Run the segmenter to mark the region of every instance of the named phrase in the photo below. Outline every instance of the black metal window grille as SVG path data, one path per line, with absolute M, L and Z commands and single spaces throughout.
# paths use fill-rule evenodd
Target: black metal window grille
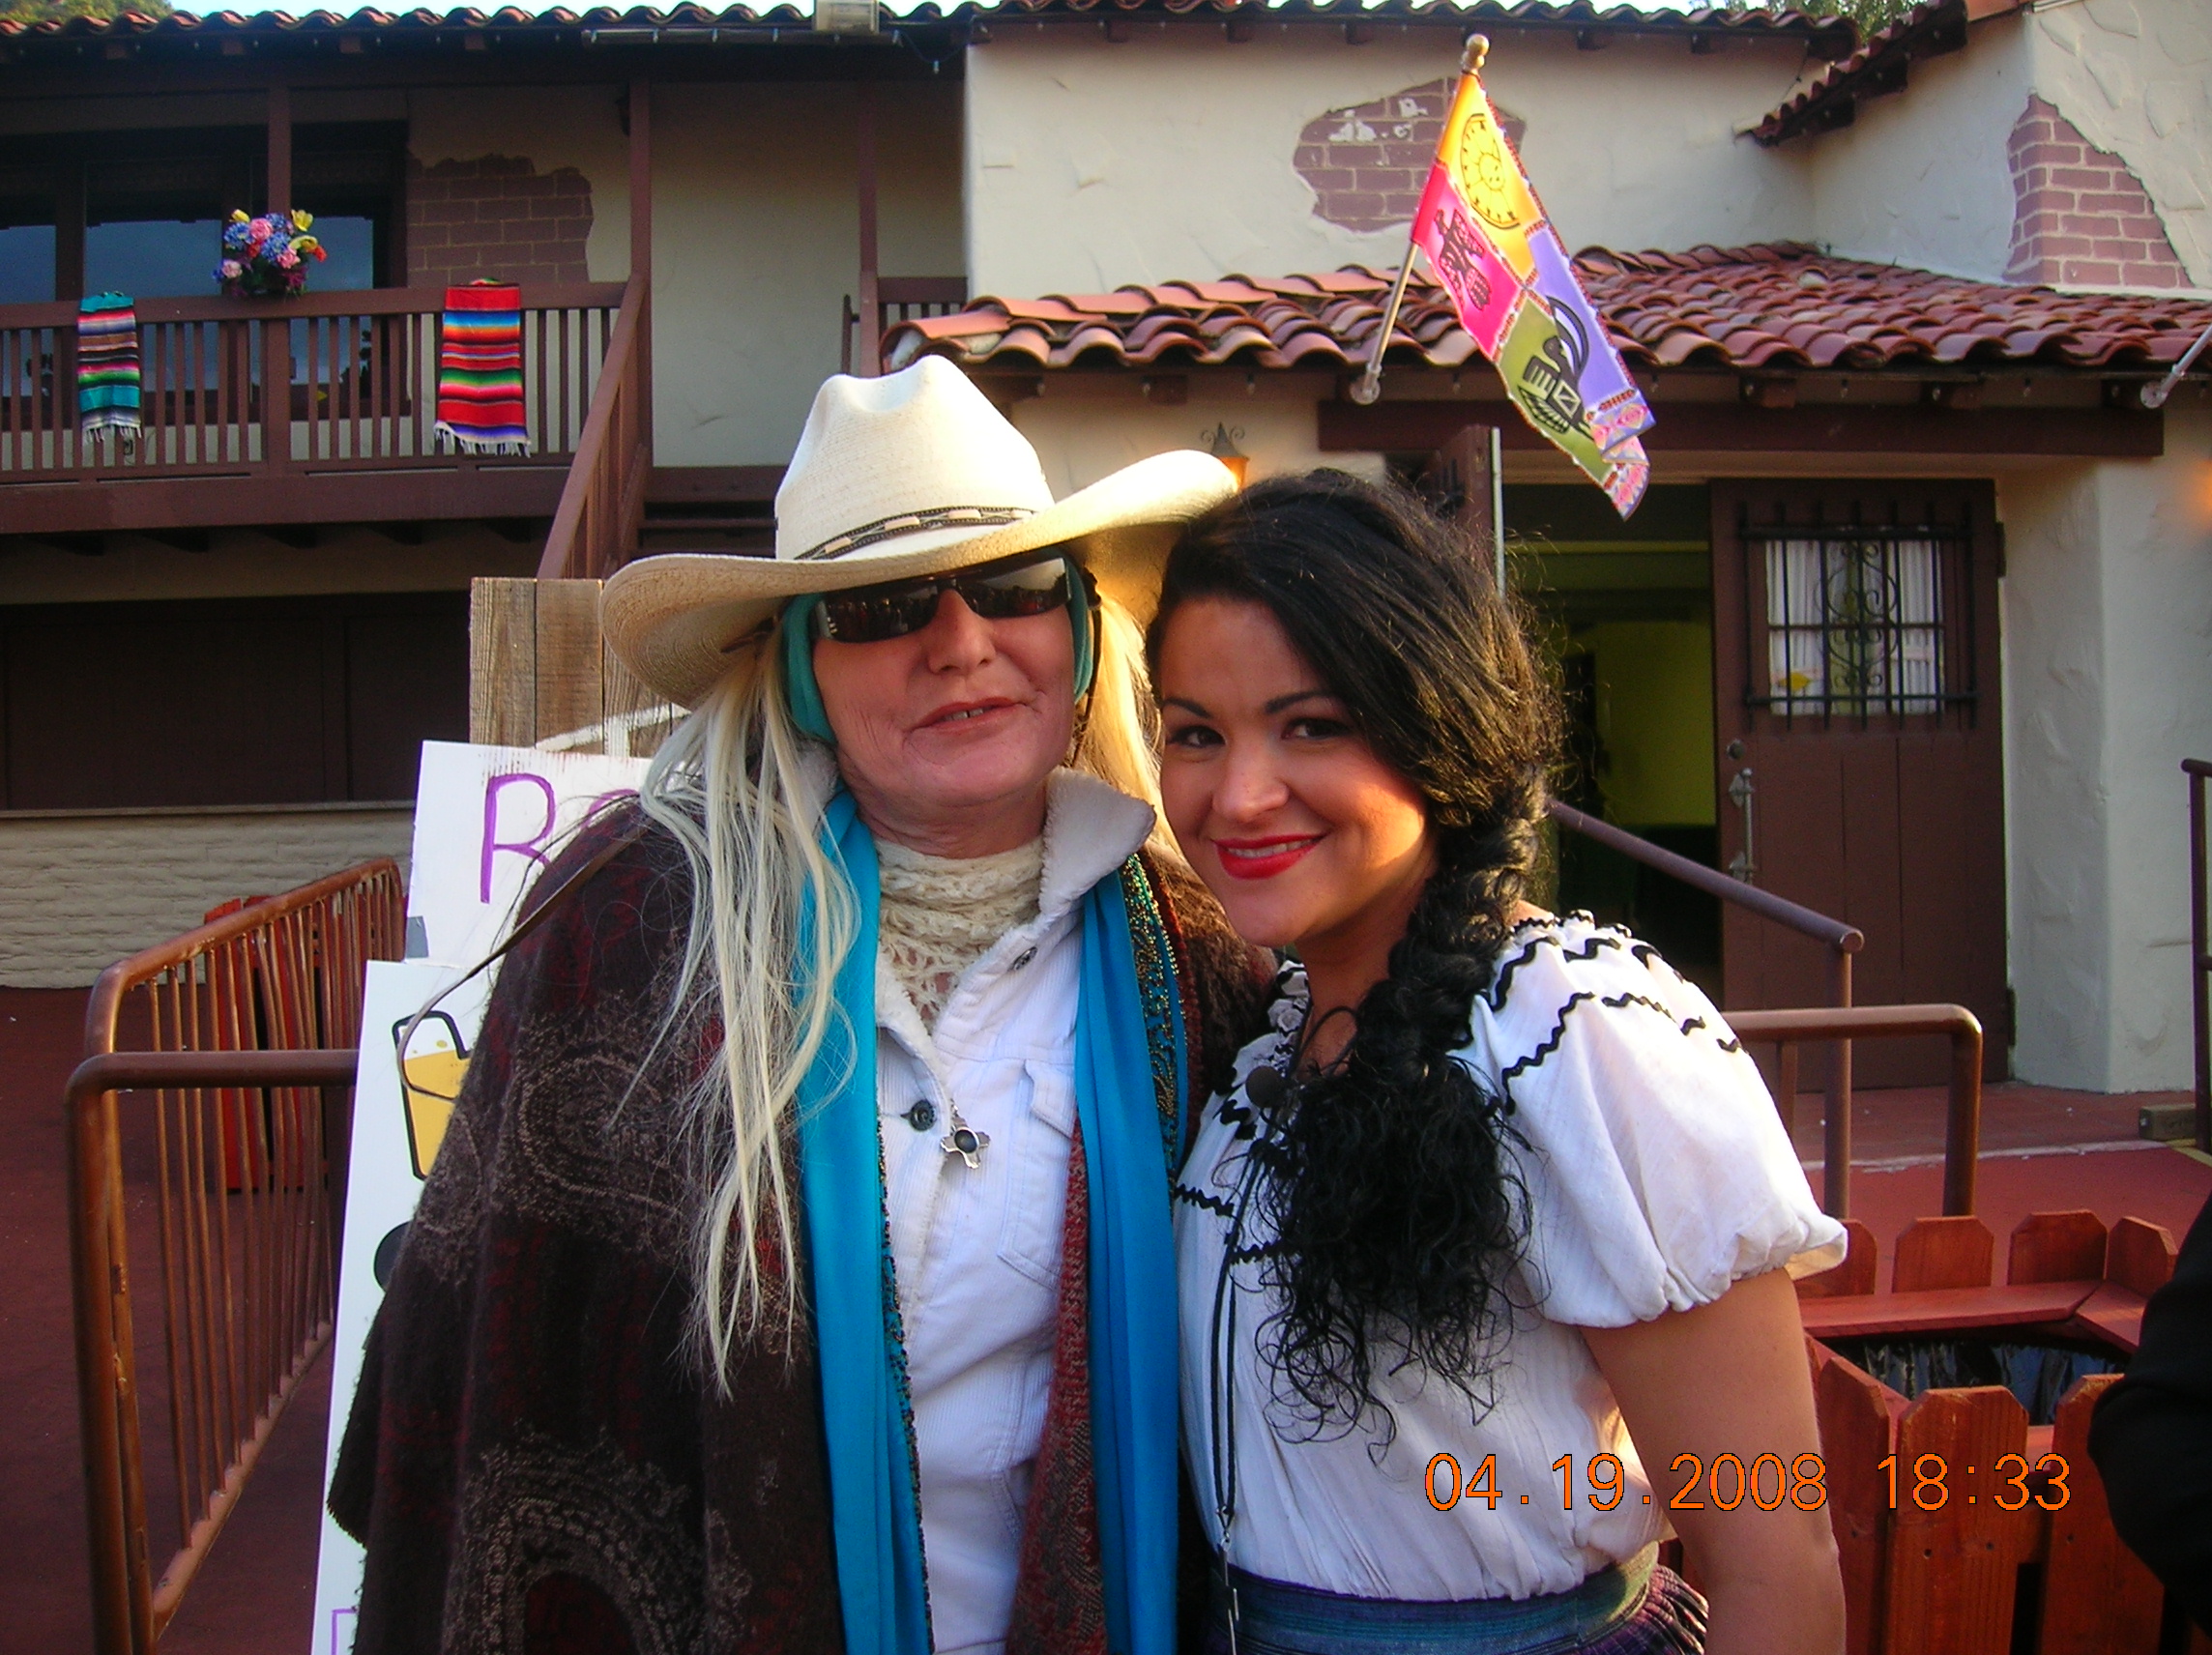
M 1749 702 L 1790 718 L 1934 715 L 1976 702 L 1970 578 L 1971 534 L 1967 525 L 1927 523 L 1872 527 L 1819 524 L 1744 526 L 1747 613 L 1756 662 L 1762 662 L 1766 692 L 1750 694 Z

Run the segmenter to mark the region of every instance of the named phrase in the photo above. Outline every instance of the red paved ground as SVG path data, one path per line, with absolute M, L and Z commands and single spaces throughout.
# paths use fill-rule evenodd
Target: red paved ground
M 0 989 L 0 1652 L 11 1655 L 74 1655 L 90 1646 L 87 1549 L 77 1427 L 67 1236 L 66 1154 L 60 1101 L 64 1083 L 81 1049 L 85 992 Z M 311 1368 L 270 1439 L 245 1494 L 161 1644 L 163 1655 L 305 1655 L 308 1647 L 328 1392 L 328 1360 Z M 156 1567 L 174 1549 L 173 1496 L 166 1470 L 166 1395 L 158 1315 L 142 1307 L 136 1318 Z M 136 1281 L 157 1279 L 140 1264 Z
M 0 989 L 0 1653 L 73 1655 L 88 1646 L 87 1573 L 71 1336 L 61 1088 L 79 1052 L 83 993 Z M 162 1642 L 164 1655 L 306 1655 L 308 1646 L 323 1447 L 330 1403 L 327 1360 L 310 1371 L 274 1434 L 240 1504 Z M 2179 1237 L 2212 1190 L 2212 1166 L 2172 1149 L 2135 1144 L 2136 1110 L 2143 1101 L 2006 1085 L 1988 1092 L 1978 1210 L 2001 1239 L 2026 1211 L 2087 1206 L 2108 1222 L 2131 1214 L 2164 1224 Z M 1943 1093 L 1933 1089 L 1863 1094 L 1857 1099 L 1854 1214 L 1870 1224 L 1885 1250 L 1911 1217 L 1939 1210 Z M 159 1317 L 141 1312 L 139 1376 L 145 1395 L 150 1506 L 161 1506 L 166 1444 Z M 1798 1100 L 1796 1137 L 1809 1161 L 1819 1159 L 1820 1099 Z M 175 1543 L 157 1519 L 154 1551 L 161 1558 Z M 2023 1147 L 2056 1146 L 2061 1152 L 2021 1155 Z

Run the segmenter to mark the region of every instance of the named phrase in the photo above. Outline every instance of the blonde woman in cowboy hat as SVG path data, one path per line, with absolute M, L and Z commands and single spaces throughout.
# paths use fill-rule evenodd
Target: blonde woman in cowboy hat
M 1159 850 L 1137 628 L 1178 527 L 1234 491 L 1227 470 L 1202 453 L 1161 454 L 1055 504 L 1030 446 L 951 365 L 931 358 L 894 376 L 824 385 L 778 496 L 776 557 L 657 556 L 621 569 L 603 595 L 608 640 L 648 685 L 694 710 L 657 756 L 639 807 L 586 831 L 533 896 L 544 918 L 505 961 L 457 1114 L 374 1327 L 334 1486 L 333 1510 L 368 1547 L 357 1652 L 1079 1651 L 1172 1655 L 1178 1546 L 1176 1317 L 1170 1193 L 1190 1100 L 1265 983 L 1186 869 Z

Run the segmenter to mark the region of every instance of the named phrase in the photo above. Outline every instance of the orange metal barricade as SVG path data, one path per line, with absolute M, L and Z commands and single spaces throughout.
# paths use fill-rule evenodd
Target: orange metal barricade
M 229 1513 L 299 1378 L 331 1335 L 351 1078 L 367 961 L 400 958 L 405 925 L 398 867 L 386 857 L 229 915 L 106 970 L 87 1009 L 87 1057 L 68 1089 L 77 1355 L 96 1623 L 100 1655 L 149 1655 Z M 149 1534 L 148 1459 L 132 1330 L 131 1243 L 122 1092 L 135 1092 L 127 1159 L 155 1187 L 137 1205 L 159 1235 L 144 1263 L 157 1270 L 166 1388 L 167 1470 L 178 1544 L 156 1579 Z

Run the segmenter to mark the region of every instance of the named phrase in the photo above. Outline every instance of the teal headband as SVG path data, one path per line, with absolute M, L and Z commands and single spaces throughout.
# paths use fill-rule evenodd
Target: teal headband
M 801 733 L 834 746 L 834 737 L 823 705 L 813 666 L 812 616 L 822 600 L 819 594 L 798 597 L 786 606 L 780 617 L 778 634 L 781 649 L 786 705 L 792 722 Z M 1097 622 L 1089 573 L 1072 558 L 1066 559 L 1071 577 L 1068 612 L 1073 632 L 1074 656 L 1073 694 L 1078 701 L 1089 692 L 1095 673 Z

